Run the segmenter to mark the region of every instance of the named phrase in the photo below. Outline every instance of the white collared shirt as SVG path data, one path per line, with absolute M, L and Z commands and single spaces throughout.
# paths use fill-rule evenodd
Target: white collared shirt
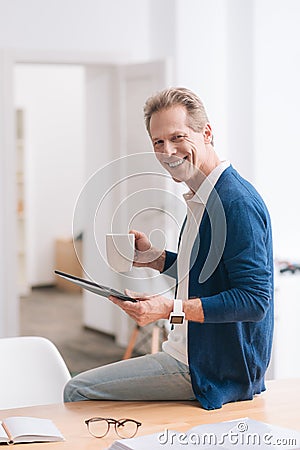
M 185 226 L 182 235 L 177 257 L 177 265 L 178 285 L 176 298 L 183 300 L 188 299 L 188 291 L 190 263 L 191 254 L 194 243 L 197 236 L 205 208 L 208 198 L 219 178 L 225 169 L 230 165 L 230 161 L 222 161 L 208 176 L 200 186 L 195 195 L 190 191 L 183 195 L 185 201 L 187 205 L 187 217 Z M 176 359 L 188 366 L 187 343 L 187 320 L 181 325 L 175 325 L 174 329 L 170 331 L 168 338 L 162 345 L 162 349 Z

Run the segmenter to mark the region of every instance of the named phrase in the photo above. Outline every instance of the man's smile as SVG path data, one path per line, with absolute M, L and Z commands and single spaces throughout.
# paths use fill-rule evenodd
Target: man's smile
M 175 168 L 183 164 L 183 163 L 188 157 L 188 156 L 187 154 L 184 158 L 176 160 L 177 161 L 167 162 L 165 163 L 171 168 Z

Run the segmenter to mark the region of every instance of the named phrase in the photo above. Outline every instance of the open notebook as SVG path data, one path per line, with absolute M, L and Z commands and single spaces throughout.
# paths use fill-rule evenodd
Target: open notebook
M 0 422 L 0 443 L 14 444 L 17 443 L 42 442 L 46 442 L 65 441 L 63 436 L 51 420 L 31 417 L 23 417 L 17 416 L 7 418 Z

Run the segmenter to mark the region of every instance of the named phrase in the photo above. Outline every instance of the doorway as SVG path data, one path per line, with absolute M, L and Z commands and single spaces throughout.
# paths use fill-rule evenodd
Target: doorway
M 55 267 L 55 242 L 59 239 L 72 240 L 72 219 L 74 204 L 84 181 L 85 139 L 85 72 L 83 66 L 46 64 L 16 64 L 14 70 L 14 104 L 19 124 L 17 142 L 17 214 L 19 291 L 22 296 L 33 286 L 51 285 L 54 281 L 53 271 Z

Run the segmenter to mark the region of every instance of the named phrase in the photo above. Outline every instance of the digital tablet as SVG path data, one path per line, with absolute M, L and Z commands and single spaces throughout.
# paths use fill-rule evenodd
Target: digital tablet
M 54 273 L 75 284 L 91 292 L 96 294 L 107 298 L 112 295 L 122 300 L 127 301 L 136 302 L 138 301 L 114 289 L 89 281 L 61 271 L 55 270 Z

